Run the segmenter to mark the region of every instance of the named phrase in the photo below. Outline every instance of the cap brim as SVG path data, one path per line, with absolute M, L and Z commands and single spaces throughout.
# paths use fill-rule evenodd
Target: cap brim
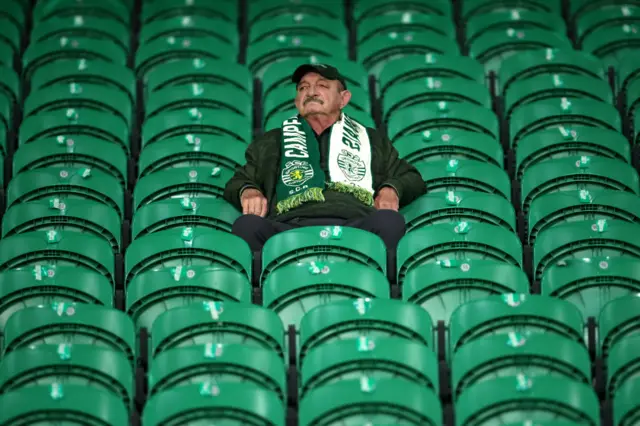
M 335 68 L 329 69 L 323 67 L 319 67 L 312 64 L 303 64 L 296 69 L 292 75 L 291 81 L 297 85 L 307 73 L 313 72 L 318 74 L 328 79 L 339 81 L 346 89 L 346 82 L 343 77 L 336 72 Z

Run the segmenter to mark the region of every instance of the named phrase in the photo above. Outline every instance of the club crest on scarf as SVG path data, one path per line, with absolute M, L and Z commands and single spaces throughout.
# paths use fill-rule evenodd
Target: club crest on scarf
M 309 180 L 313 178 L 314 174 L 313 169 L 309 163 L 305 161 L 293 160 L 286 163 L 284 168 L 282 171 L 282 182 L 286 185 L 292 187 L 298 187 L 304 185 Z
M 358 155 L 344 149 L 338 154 L 337 161 L 338 165 L 345 176 L 350 181 L 357 182 L 362 180 L 366 173 L 366 167 L 364 161 L 362 161 Z

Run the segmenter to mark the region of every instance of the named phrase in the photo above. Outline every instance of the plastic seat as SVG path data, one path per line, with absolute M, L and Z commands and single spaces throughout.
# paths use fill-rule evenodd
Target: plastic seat
M 622 386 L 618 392 L 618 394 L 613 401 L 613 408 L 615 423 L 620 426 L 631 426 L 636 423 L 637 423 L 640 416 L 640 405 L 637 400 L 637 396 L 640 391 L 640 378 L 635 378 L 630 380 Z
M 43 3 L 37 3 L 33 9 L 33 20 L 38 24 L 48 20 L 53 19 L 75 16 L 87 16 L 112 19 L 126 24 L 130 23 L 131 15 L 131 9 L 126 7 L 120 0 L 84 0 L 80 2 L 73 0 L 51 0 Z
M 208 343 L 237 344 L 262 347 L 275 352 L 282 360 L 284 355 L 283 325 L 276 313 L 265 308 L 248 303 L 239 303 L 227 301 L 219 302 L 208 301 L 171 309 L 161 314 L 153 323 L 151 337 L 150 354 L 154 357 L 167 350 Z
M 458 78 L 440 78 L 427 77 L 424 82 L 413 81 L 394 84 L 386 92 L 382 102 L 383 121 L 388 122 L 390 117 L 396 112 L 411 106 L 440 101 L 451 103 L 457 102 L 477 105 L 488 109 L 492 109 L 492 100 L 488 89 L 482 84 L 469 80 Z
M 637 16 L 640 15 L 640 1 L 637 5 L 626 3 L 617 7 L 607 7 L 589 10 L 582 14 L 576 21 L 577 43 L 582 44 L 596 29 L 613 27 L 625 24 L 631 25 L 640 23 L 640 18 Z
M 56 383 L 66 387 L 67 385 L 82 386 L 92 389 L 99 389 L 117 396 L 129 407 L 133 404 L 134 391 L 133 376 L 130 362 L 122 352 L 115 350 L 88 344 L 72 344 L 60 343 L 39 345 L 36 349 L 26 348 L 18 349 L 6 355 L 0 364 L 0 393 L 3 394 L 17 390 L 37 386 Z
M 197 58 L 191 59 L 178 59 L 159 64 L 146 74 L 143 80 L 147 96 L 155 91 L 171 87 L 189 86 L 195 83 L 205 84 L 230 85 L 251 94 L 253 90 L 253 78 L 246 66 L 232 62 L 229 57 L 225 60 L 218 60 L 210 58 Z
M 14 26 L 20 31 L 21 37 L 25 34 L 26 28 L 26 15 L 27 10 L 15 1 L 8 1 L 1 4 L 0 9 L 0 16 L 9 20 L 13 26 Z
M 99 40 L 109 41 L 117 45 L 126 52 L 130 51 L 131 46 L 130 39 L 131 41 L 130 29 L 126 23 L 109 18 L 90 16 L 76 15 L 50 19 L 44 22 L 40 22 L 34 26 L 30 36 L 30 43 L 38 42 L 50 39 L 55 39 L 59 40 L 63 37 L 67 37 L 71 38 L 80 37 Z
M 237 426 L 248 424 L 259 426 L 285 426 L 285 409 L 283 404 L 276 393 L 250 383 L 226 382 L 206 382 L 181 386 L 165 390 L 149 398 L 143 411 L 142 420 L 145 426 L 156 426 L 194 422 L 212 422 L 232 426 Z
M 315 270 L 312 265 L 301 263 L 282 266 L 273 271 L 263 283 L 263 305 L 277 313 L 280 317 L 286 330 L 291 325 L 298 327 L 304 314 L 317 306 L 337 301 L 364 298 L 389 298 L 389 284 L 385 276 L 380 272 L 370 267 L 358 263 L 336 262 L 328 262 L 323 264 L 319 271 Z
M 2 220 L 2 238 L 27 232 L 54 230 L 61 232 L 74 232 L 91 235 L 102 238 L 110 244 L 114 252 L 118 252 L 121 246 L 121 229 L 122 223 L 117 211 L 111 207 L 96 201 L 69 199 L 63 201 L 54 198 L 47 200 L 40 200 L 13 204 L 4 214 Z
M 319 16 L 311 14 L 296 13 L 292 14 L 277 15 L 267 18 L 258 20 L 250 26 L 248 35 L 250 44 L 256 43 L 273 37 L 284 36 L 323 36 L 341 43 L 346 47 L 348 42 L 348 33 L 343 21 L 327 16 Z
M 411 0 L 402 0 L 393 2 L 389 2 L 384 0 L 373 0 L 369 1 L 356 1 L 354 9 L 354 19 L 359 23 L 367 19 L 378 16 L 391 15 L 397 15 L 405 13 L 416 13 L 427 15 L 435 15 L 443 20 L 450 19 L 453 14 L 451 4 L 446 0 L 434 0 L 427 3 L 421 1 Z
M 568 191 L 578 195 L 581 190 L 593 191 L 604 190 L 620 190 L 635 194 L 640 194 L 640 183 L 636 170 L 627 163 L 605 157 L 573 156 L 544 161 L 529 167 L 523 175 L 521 189 L 522 210 L 527 214 L 532 202 L 539 196 L 555 192 Z
M 9 68 L 14 69 L 15 65 L 14 60 L 14 54 L 12 46 L 7 42 L 0 39 L 0 65 Z
M 533 248 L 533 265 L 536 279 L 540 279 L 545 271 L 553 265 L 562 262 L 578 259 L 607 256 L 612 257 L 618 256 L 640 259 L 640 242 L 635 237 L 635 232 L 640 232 L 640 225 L 626 221 L 601 219 L 596 220 L 587 220 L 572 222 L 554 226 L 540 233 Z
M 628 337 L 621 339 L 612 347 L 608 357 L 606 366 L 608 374 L 607 381 L 607 395 L 611 400 L 615 400 L 624 386 L 636 380 L 638 376 L 638 369 L 640 366 L 640 359 L 637 357 L 640 350 L 640 336 L 633 335 Z
M 387 34 L 381 34 L 374 36 L 363 42 L 358 47 L 358 59 L 369 72 L 370 74 L 378 75 L 381 69 L 391 60 L 413 55 L 425 55 L 431 53 L 438 55 L 448 54 L 457 55 L 460 53 L 459 48 L 454 39 L 436 34 L 420 33 L 408 33 L 403 35 L 399 35 L 393 31 Z
M 292 101 L 291 109 L 281 111 L 278 113 L 271 116 L 268 121 L 265 122 L 263 128 L 265 132 L 272 129 L 281 128 L 283 121 L 288 119 L 297 114 L 299 114 Z M 377 127 L 371 115 L 363 112 L 348 105 L 342 111 L 365 127 L 377 129 Z
M 620 297 L 613 299 L 603 307 L 597 320 L 598 324 L 598 333 L 600 354 L 605 361 L 608 359 L 609 354 L 616 345 L 623 340 L 632 336 L 637 336 L 640 329 L 640 318 L 637 316 L 640 308 L 640 298 L 635 294 L 633 295 Z
M 52 64 L 60 60 L 68 59 L 81 60 L 79 59 L 96 60 L 102 60 L 123 66 L 127 66 L 127 53 L 117 45 L 111 41 L 97 40 L 85 37 L 61 37 L 58 39 L 49 39 L 29 44 L 23 55 L 22 60 L 25 80 L 29 81 L 34 71 L 42 66 Z
M 157 20 L 159 21 L 175 17 L 190 16 L 201 16 L 207 18 L 220 18 L 233 23 L 238 22 L 238 6 L 233 2 L 222 1 L 220 2 L 212 2 L 205 0 L 184 1 L 166 0 L 153 0 L 155 1 L 145 2 L 142 8 L 141 19 L 141 23 L 146 24 Z
M 489 422 L 497 417 L 518 420 L 522 423 L 528 421 L 538 424 L 537 419 L 544 420 L 552 419 L 562 421 L 573 421 L 582 425 L 596 426 L 600 424 L 600 407 L 597 395 L 590 385 L 563 378 L 542 376 L 530 377 L 523 374 L 517 374 L 478 383 L 461 394 L 456 405 L 456 423 L 461 426 L 478 426 Z
M 429 313 L 418 306 L 397 300 L 387 299 L 381 299 L 360 298 L 353 300 L 344 300 L 325 304 L 317 306 L 305 314 L 300 322 L 299 333 L 299 363 L 303 366 L 307 355 L 312 349 L 331 343 L 361 336 L 371 339 L 387 337 L 395 337 L 425 345 L 429 348 L 434 348 L 432 322 Z
M 169 37 L 156 39 L 148 43 L 141 44 L 135 55 L 135 71 L 139 78 L 145 79 L 146 75 L 158 66 L 165 63 L 183 59 L 228 60 L 237 56 L 237 49 L 233 46 L 217 38 L 211 36 L 201 37 L 179 37 L 171 36 Z
M 480 383 L 486 383 L 505 377 L 512 377 L 521 374 L 536 381 L 540 377 L 550 377 L 559 378 L 591 385 L 591 368 L 589 354 L 584 344 L 553 333 L 527 333 L 523 334 L 512 332 L 507 334 L 496 334 L 472 341 L 461 346 L 452 358 L 452 373 L 453 393 L 457 398 L 466 390 Z
M 10 17 L 3 16 L 2 10 L 0 8 L 0 25 L 2 25 L 3 31 L 2 35 L 0 35 L 0 39 L 5 44 L 11 47 L 14 55 L 20 55 L 22 46 L 22 37 L 21 28 L 16 25 L 14 21 L 9 18 Z
M 176 136 L 185 136 L 189 134 L 212 135 L 231 137 L 247 144 L 251 142 L 252 129 L 250 125 L 250 120 L 230 111 L 193 107 L 167 112 L 151 117 L 142 124 L 142 147 L 146 148 L 151 143 Z
M 546 161 L 560 158 L 581 156 L 596 157 L 604 157 L 621 161 L 627 163 L 631 163 L 631 156 L 629 142 L 622 134 L 616 131 L 604 128 L 576 125 L 578 126 L 562 126 L 534 132 L 523 137 L 518 143 L 518 148 L 516 152 L 516 177 L 521 179 L 525 171 L 531 167 Z
M 621 220 L 633 223 L 640 224 L 640 197 L 632 193 L 616 190 L 579 190 L 577 191 L 562 191 L 538 196 L 531 203 L 528 220 L 528 244 L 532 245 L 540 233 L 556 225 L 571 222 L 586 220 Z
M 44 415 L 47 422 L 68 422 L 71 417 L 77 422 L 88 424 L 118 424 L 125 425 L 129 420 L 129 414 L 126 405 L 114 394 L 82 385 L 61 385 L 57 383 L 42 385 L 25 388 L 0 395 L 0 425 L 5 426 L 35 424 L 42 421 Z
M 419 133 L 406 135 L 396 140 L 394 146 L 398 151 L 400 157 L 413 164 L 423 161 L 427 162 L 434 161 L 455 159 L 460 160 L 476 160 L 502 167 L 504 156 L 501 144 L 495 139 L 486 134 L 457 129 L 440 130 L 436 129 Z
M 23 99 L 22 98 L 20 79 L 17 73 L 12 69 L 6 66 L 0 65 L 0 94 L 2 94 L 9 99 L 12 104 L 16 104 Z
M 502 63 L 498 75 L 500 93 L 508 92 L 509 87 L 517 81 L 525 80 L 539 75 L 558 74 L 564 77 L 571 75 L 581 75 L 598 79 L 605 79 L 607 75 L 602 63 L 595 57 L 587 53 L 570 49 L 561 49 L 548 48 L 522 52 L 505 59 Z
M 546 0 L 501 0 L 497 1 L 493 0 L 468 0 L 463 4 L 462 11 L 462 17 L 464 21 L 468 20 L 475 15 L 479 15 L 498 11 L 515 9 L 519 11 L 532 11 L 545 12 L 559 16 L 561 16 L 561 2 L 558 0 L 544 1 Z
M 118 351 L 126 356 L 133 367 L 135 351 L 135 333 L 132 320 L 124 313 L 115 309 L 97 305 L 73 303 L 54 303 L 50 305 L 25 308 L 16 312 L 7 320 L 4 331 L 3 352 L 3 357 L 14 351 L 32 346 L 38 348 L 42 345 L 57 344 L 90 345 L 96 347 L 103 347 Z
M 42 305 L 50 305 L 54 302 L 97 304 L 111 308 L 113 301 L 113 292 L 112 283 L 103 275 L 85 268 L 70 266 L 37 264 L 35 267 L 18 269 L 6 270 L 0 273 L 0 329 L 4 330 L 6 322 L 12 314 L 24 308 Z
M 638 108 L 640 105 L 640 80 L 633 80 L 628 84 L 626 92 L 625 103 L 627 117 L 628 117 L 632 126 L 632 130 L 636 130 L 634 124 L 635 124 L 633 119 L 637 114 Z
M 292 3 L 288 0 L 271 0 L 267 2 L 253 2 L 249 5 L 247 16 L 249 27 L 258 22 L 276 16 L 301 14 L 315 16 L 332 18 L 344 22 L 345 11 L 341 4 L 339 5 L 326 3 L 313 0 L 303 0 Z
M 449 355 L 454 356 L 465 345 L 475 341 L 482 341 L 486 337 L 494 335 L 502 335 L 506 341 L 509 333 L 514 332 L 522 334 L 529 332 L 538 332 L 557 335 L 563 338 L 584 344 L 584 319 L 577 307 L 567 301 L 546 296 L 523 294 L 502 294 L 473 300 L 461 305 L 452 313 L 449 324 Z
M 284 401 L 286 393 L 286 375 L 284 363 L 275 351 L 262 347 L 239 344 L 206 343 L 199 345 L 170 349 L 161 353 L 150 363 L 149 387 L 151 396 L 173 388 L 206 382 L 218 383 L 231 382 L 250 383 L 275 393 Z
M 391 141 L 395 143 L 399 138 L 407 135 L 426 131 L 460 129 L 486 134 L 497 140 L 499 136 L 499 125 L 497 117 L 491 109 L 467 103 L 440 101 L 431 101 L 403 108 L 395 112 L 388 122 L 388 131 Z
M 626 56 L 635 54 L 640 46 L 640 25 L 636 24 L 624 24 L 613 27 L 605 27 L 594 30 L 582 43 L 582 49 L 600 58 L 606 66 L 617 66 Z
M 470 223 L 484 223 L 499 226 L 516 233 L 516 217 L 514 208 L 508 200 L 499 195 L 488 193 L 468 191 L 448 191 L 444 193 L 439 192 L 423 195 L 401 210 L 401 212 L 405 219 L 407 232 L 437 224 L 456 224 L 462 221 Z
M 75 198 L 98 201 L 116 210 L 120 218 L 124 217 L 124 192 L 118 180 L 113 176 L 102 171 L 84 168 L 70 168 L 48 167 L 46 168 L 24 171 L 13 178 L 9 183 L 6 191 L 7 197 L 6 204 L 8 208 L 15 204 L 24 202 L 58 198 L 63 201 Z
M 129 96 L 131 103 L 134 103 L 136 99 L 136 85 L 135 76 L 132 70 L 123 65 L 116 64 L 98 59 L 60 59 L 52 63 L 39 66 L 33 73 L 31 79 L 31 89 L 34 90 L 42 89 L 60 84 L 97 84 L 111 88 L 115 88 Z
M 385 424 L 434 426 L 442 424 L 442 410 L 437 394 L 428 388 L 401 378 L 385 378 L 379 380 L 366 377 L 341 381 L 317 388 L 309 391 L 300 403 L 300 426 L 328 426 L 342 422 L 346 424 L 362 424 L 365 420 L 374 424 Z
M 630 83 L 637 79 L 640 74 L 640 58 L 635 55 L 627 55 L 619 60 L 617 67 L 617 72 L 618 76 L 616 85 L 618 93 L 624 92 L 628 87 Z
M 579 21 L 581 17 L 588 13 L 596 10 L 602 13 L 606 12 L 607 10 L 616 9 L 624 5 L 635 6 L 640 5 L 640 3 L 636 0 L 573 0 L 570 5 L 568 13 L 569 16 L 572 21 Z
M 442 321 L 447 325 L 452 314 L 458 306 L 470 301 L 483 298 L 487 296 L 508 293 L 529 293 L 529 281 L 523 270 L 516 266 L 494 260 L 469 259 L 463 260 L 450 260 L 437 263 L 423 264 L 408 271 L 402 283 L 403 287 L 403 300 L 422 306 L 431 316 L 435 327 L 438 321 Z
M 453 160 L 421 161 L 414 164 L 424 180 L 428 193 L 443 193 L 443 197 L 450 191 L 472 191 L 483 192 L 501 195 L 507 200 L 511 200 L 511 182 L 505 170 L 497 166 L 480 161 L 451 159 Z
M 267 240 L 262 252 L 262 261 L 261 282 L 264 282 L 271 273 L 285 266 L 302 262 L 346 262 L 364 265 L 386 274 L 387 261 L 386 256 L 386 248 L 381 238 L 374 234 L 357 228 L 336 226 L 323 227 L 319 226 L 308 226 L 289 230 L 275 235 Z
M 151 21 L 142 26 L 140 30 L 139 41 L 140 44 L 146 44 L 158 39 L 166 39 L 170 37 L 186 38 L 211 37 L 237 48 L 239 45 L 239 37 L 236 24 L 222 18 L 216 18 L 197 15 L 193 16 L 179 16 L 158 20 Z
M 451 19 L 444 19 L 440 16 L 436 15 L 425 14 L 419 11 L 410 11 L 403 9 L 402 13 L 392 13 L 367 17 L 357 24 L 357 43 L 360 44 L 374 36 L 380 34 L 386 34 L 394 32 L 401 36 L 406 34 L 425 33 L 429 34 L 431 33 L 447 37 L 455 38 L 455 28 Z M 431 4 L 426 6 L 431 8 Z

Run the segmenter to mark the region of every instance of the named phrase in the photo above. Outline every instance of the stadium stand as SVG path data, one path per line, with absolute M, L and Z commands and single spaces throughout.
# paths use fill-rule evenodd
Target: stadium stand
M 640 0 L 1 0 L 0 5 L 0 212 L 0 426 L 59 424 L 118 426 L 169 426 L 210 424 L 270 426 L 396 425 L 435 426 L 633 426 L 640 420 Z M 408 232 L 399 244 L 397 277 L 388 282 L 384 244 L 365 230 L 316 227 L 300 228 L 276 235 L 265 246 L 259 286 L 252 286 L 252 255 L 247 243 L 229 232 L 239 213 L 220 196 L 253 137 L 278 125 L 295 111 L 289 75 L 298 64 L 327 62 L 341 70 L 354 96 L 346 111 L 363 124 L 385 130 L 402 157 L 418 168 L 428 192 L 403 210 Z

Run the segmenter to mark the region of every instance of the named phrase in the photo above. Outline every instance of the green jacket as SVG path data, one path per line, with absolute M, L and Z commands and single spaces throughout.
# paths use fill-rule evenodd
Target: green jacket
M 235 174 L 228 182 L 225 189 L 224 198 L 242 211 L 240 200 L 241 191 L 251 187 L 259 189 L 267 198 L 269 207 L 267 217 L 282 222 L 287 222 L 294 218 L 310 218 L 308 217 L 354 219 L 369 215 L 375 209 L 364 205 L 349 194 L 328 190 L 324 190 L 325 202 L 308 202 L 290 211 L 280 215 L 275 215 L 276 197 L 276 185 L 280 175 L 281 143 L 281 128 L 269 131 L 252 142 L 246 150 L 246 165 L 237 168 Z M 376 192 L 384 186 L 391 186 L 398 192 L 401 208 L 426 192 L 426 186 L 419 172 L 411 165 L 398 157 L 398 153 L 389 140 L 374 129 L 367 128 L 372 151 L 372 169 L 373 185 Z M 328 177 L 327 163 L 330 129 L 328 129 L 316 137 L 320 146 L 321 166 Z

